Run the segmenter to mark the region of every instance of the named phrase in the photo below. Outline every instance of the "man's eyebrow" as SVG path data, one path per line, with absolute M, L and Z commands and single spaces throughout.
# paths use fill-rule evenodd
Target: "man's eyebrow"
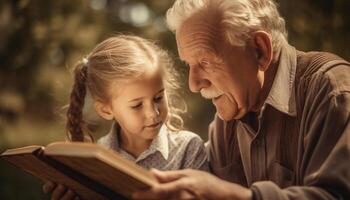
M 130 102 L 137 101 L 142 99 L 145 97 L 140 97 L 127 101 Z M 165 90 L 165 88 L 163 88 L 159 90 L 156 94 L 157 95 Z
M 201 55 L 199 54 L 202 54 L 205 50 L 201 48 L 198 50 L 194 50 L 194 53 L 190 56 L 193 57 L 197 57 Z M 188 65 L 189 65 L 189 62 L 187 60 L 183 59 L 180 57 L 179 56 L 179 60 L 184 63 Z
M 207 46 L 201 46 L 193 50 L 192 51 L 191 57 L 195 57 L 197 59 L 190 59 L 191 63 L 194 62 L 194 63 L 199 61 L 199 59 L 203 57 L 203 54 L 208 55 L 214 55 L 216 54 L 215 49 L 212 48 Z M 182 59 L 179 55 L 179 60 L 185 64 L 185 65 L 190 66 L 190 62 L 189 62 L 184 59 Z M 189 56 L 188 58 L 190 58 Z

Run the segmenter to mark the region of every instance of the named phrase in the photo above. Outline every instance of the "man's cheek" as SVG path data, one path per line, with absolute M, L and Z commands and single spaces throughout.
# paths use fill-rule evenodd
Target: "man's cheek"
M 234 119 L 235 117 L 238 113 L 238 106 L 235 100 L 229 100 L 227 96 L 225 95 L 224 95 L 214 103 L 214 104 L 217 110 L 219 117 L 224 120 L 228 121 Z

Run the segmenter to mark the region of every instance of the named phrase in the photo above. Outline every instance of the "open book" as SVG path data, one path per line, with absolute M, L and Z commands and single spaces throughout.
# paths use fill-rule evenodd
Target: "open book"
M 157 180 L 149 173 L 149 171 L 122 157 L 116 152 L 95 144 L 75 142 L 57 142 L 49 144 L 45 147 L 39 146 L 30 146 L 7 150 L 1 154 L 1 158 L 9 162 L 27 172 L 38 177 L 45 182 L 49 180 L 62 184 L 72 189 L 81 197 L 86 200 L 115 199 L 126 199 L 130 198 L 132 193 L 137 190 L 150 188 L 154 185 L 158 184 Z

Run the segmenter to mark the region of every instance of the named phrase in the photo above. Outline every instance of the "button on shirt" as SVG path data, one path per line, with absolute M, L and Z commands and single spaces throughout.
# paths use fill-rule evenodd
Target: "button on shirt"
M 169 130 L 164 124 L 161 128 L 158 135 L 153 140 L 149 148 L 136 158 L 132 155 L 120 148 L 118 137 L 120 133 L 120 127 L 115 123 L 112 127 L 109 133 L 98 140 L 98 144 L 102 145 L 119 153 L 124 157 L 147 169 L 154 168 L 161 170 L 173 170 L 189 168 L 204 170 L 208 170 L 207 156 L 202 139 L 197 135 L 189 131 L 178 131 L 176 132 Z

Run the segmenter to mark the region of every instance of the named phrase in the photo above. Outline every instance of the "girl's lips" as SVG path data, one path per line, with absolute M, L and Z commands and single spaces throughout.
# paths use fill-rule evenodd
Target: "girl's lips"
M 148 126 L 145 127 L 147 128 L 154 128 L 158 127 L 161 123 L 159 122 Z

